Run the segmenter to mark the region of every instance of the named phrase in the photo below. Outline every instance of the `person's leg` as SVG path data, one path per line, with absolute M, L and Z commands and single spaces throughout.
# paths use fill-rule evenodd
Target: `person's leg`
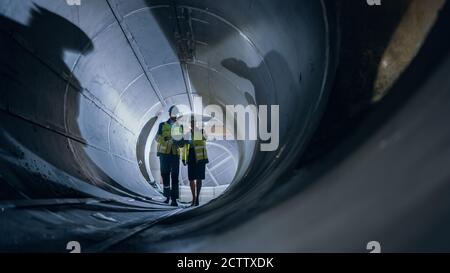
M 191 205 L 193 206 L 195 205 L 196 197 L 196 191 L 195 180 L 190 180 L 190 187 L 192 195 L 192 201 Z
M 163 194 L 166 198 L 167 199 L 163 202 L 168 204 L 170 201 L 170 173 L 164 173 L 166 174 L 161 174 L 163 182 L 163 188 L 164 186 L 163 193 Z
M 170 199 L 170 167 L 168 159 L 166 156 L 161 156 L 160 158 L 159 156 L 160 162 L 160 167 L 161 175 L 163 182 L 163 194 L 166 198 L 165 203 L 169 203 Z
M 172 201 L 171 205 L 174 206 L 178 206 L 177 200 L 179 197 L 179 168 L 180 160 L 178 156 L 172 156 L 171 161 L 171 176 L 172 180 L 171 189 L 171 197 Z
M 196 184 L 197 188 L 196 205 L 197 206 L 199 205 L 200 191 L 201 193 L 202 184 L 202 180 L 206 179 L 205 178 L 206 172 L 206 164 L 204 163 L 200 163 L 198 164 L 197 165 L 197 186 Z
M 198 206 L 199 206 L 199 198 L 202 186 L 202 180 L 200 179 L 195 180 L 197 181 L 196 186 L 197 190 L 196 195 L 196 200 L 195 205 Z
M 192 195 L 192 206 L 194 206 L 195 205 L 196 197 L 195 176 L 195 164 L 192 163 L 192 161 L 188 161 L 188 178 L 190 182 L 190 186 Z

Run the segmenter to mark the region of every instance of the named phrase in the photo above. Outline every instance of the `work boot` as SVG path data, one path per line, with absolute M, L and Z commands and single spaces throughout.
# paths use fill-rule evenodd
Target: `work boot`
M 176 207 L 178 207 L 178 204 L 176 200 L 173 200 L 171 204 L 171 206 Z

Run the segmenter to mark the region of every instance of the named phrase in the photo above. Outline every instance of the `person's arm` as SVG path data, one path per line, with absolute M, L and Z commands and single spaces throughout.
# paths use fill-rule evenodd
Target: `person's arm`
M 156 139 L 157 143 L 161 144 L 165 142 L 170 141 L 170 138 L 168 137 L 163 137 L 162 134 L 162 128 L 164 123 L 160 123 L 159 125 L 157 134 Z

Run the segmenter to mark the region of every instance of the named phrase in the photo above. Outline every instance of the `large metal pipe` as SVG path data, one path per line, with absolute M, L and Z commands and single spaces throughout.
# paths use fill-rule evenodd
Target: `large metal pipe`
M 273 186 L 277 178 L 294 164 L 317 125 L 329 87 L 333 69 L 333 38 L 327 7 L 322 1 L 287 1 L 281 5 L 273 1 L 202 1 L 104 0 L 82 1 L 80 6 L 72 6 L 62 1 L 9 1 L 1 3 L 1 55 L 3 88 L 1 93 L 2 185 L 26 199 L 91 197 L 111 199 L 135 198 L 142 200 L 160 198 L 160 193 L 148 183 L 159 177 L 151 160 L 142 153 L 148 154 L 149 148 L 139 138 L 153 137 L 155 132 L 148 124 L 156 124 L 165 116 L 160 114 L 173 104 L 183 103 L 190 105 L 194 96 L 201 96 L 204 104 L 233 105 L 280 105 L 280 146 L 276 152 L 261 153 L 253 141 L 243 141 L 224 149 L 233 155 L 237 169 L 226 177 L 216 178 L 236 181 L 229 191 L 238 194 L 254 192 L 253 197 L 255 201 Z M 179 50 L 180 36 L 190 35 L 194 55 L 188 62 Z
M 232 1 L 221 3 L 206 1 L 176 1 L 176 5 L 170 1 L 136 1 L 99 0 L 83 2 L 80 6 L 70 6 L 64 1 L 22 1 L 2 3 L 2 44 L 5 89 L 2 94 L 3 137 L 38 158 L 41 162 L 29 162 L 27 152 L 20 164 L 30 167 L 16 166 L 28 173 L 32 172 L 49 177 L 45 164 L 59 170 L 52 179 L 41 179 L 38 192 L 24 184 L 21 192 L 29 196 L 45 195 L 61 185 L 91 195 L 90 191 L 77 183 L 67 181 L 74 178 L 101 189 L 118 194 L 154 196 L 154 192 L 142 175 L 136 163 L 136 144 L 140 133 L 149 120 L 158 115 L 169 104 L 182 103 L 189 104 L 193 95 L 201 96 L 205 104 L 249 104 L 280 105 L 282 122 L 280 130 L 281 145 L 277 153 L 259 154 L 253 142 L 240 143 L 238 179 L 244 177 L 249 181 L 264 167 L 266 174 L 280 175 L 302 148 L 313 128 L 321 109 L 321 101 L 325 97 L 330 67 L 330 37 L 325 5 L 321 2 L 292 1 L 275 8 L 276 3 L 267 1 L 258 2 Z M 182 62 L 178 53 L 176 32 L 178 24 L 189 24 L 194 35 L 195 59 L 185 65 L 191 87 L 186 87 Z M 19 183 L 30 180 L 22 177 L 6 177 Z M 188 18 L 181 13 L 189 14 L 189 22 L 179 22 Z M 254 158 L 259 161 L 255 169 Z
M 380 171 L 362 157 L 379 152 L 375 166 L 390 154 L 377 151 L 381 137 L 331 174 L 327 181 L 319 181 L 287 203 L 276 205 L 295 194 L 328 166 L 327 161 L 300 173 L 293 171 L 319 123 L 328 97 L 337 63 L 338 31 L 336 5 L 330 1 L 280 1 L 148 0 L 92 0 L 73 6 L 62 0 L 25 0 L 0 2 L 0 80 L 3 86 L 0 95 L 0 197 L 14 208 L 21 204 L 32 209 L 2 213 L 2 232 L 12 235 L 0 239 L 0 249 L 17 251 L 21 249 L 42 250 L 40 241 L 47 242 L 45 249 L 60 251 L 61 242 L 78 236 L 94 246 L 91 250 L 188 251 L 240 251 L 360 250 L 356 242 L 377 239 L 369 237 L 379 234 L 358 222 L 363 217 L 372 227 L 377 225 L 361 215 L 369 211 L 376 218 L 381 216 L 373 211 L 375 198 L 383 196 L 383 189 L 391 179 L 374 175 Z M 219 143 L 218 155 L 231 150 L 238 169 L 226 172 L 233 183 L 222 197 L 205 206 L 162 221 L 161 225 L 171 232 L 171 236 L 147 225 L 138 238 L 122 242 L 95 237 L 97 229 L 109 227 L 108 236 L 124 228 L 110 223 L 130 223 L 130 219 L 165 219 L 167 207 L 157 201 L 162 195 L 150 184 L 158 175 L 152 162 L 151 143 L 155 124 L 163 119 L 168 106 L 179 103 L 191 105 L 195 96 L 202 96 L 204 104 L 280 105 L 280 145 L 276 152 L 261 152 L 256 142 L 237 142 L 229 146 Z M 33 200 L 44 200 L 54 206 L 53 200 L 69 200 L 82 206 L 67 211 L 35 210 Z M 36 238 L 49 223 L 74 227 Z M 392 212 L 391 217 L 401 217 L 417 205 L 416 200 L 396 199 L 411 202 L 401 211 Z M 110 217 L 90 211 L 105 210 L 104 204 L 92 203 L 91 198 L 99 202 L 107 200 Z M 32 230 L 21 229 L 20 223 L 36 223 Z M 167 244 L 157 244 L 166 237 L 178 239 Z M 148 211 L 118 212 L 132 207 Z M 400 204 L 393 202 L 382 208 L 388 210 Z M 261 244 L 276 230 L 269 244 Z M 351 231 L 355 238 L 343 241 Z M 388 226 L 387 217 L 377 222 Z M 360 171 L 349 172 L 352 165 Z M 395 154 L 400 155 L 404 150 L 400 147 Z M 325 245 L 327 239 L 336 245 Z M 356 203 L 367 205 L 358 209 Z M 369 179 L 361 173 L 371 173 Z M 374 201 L 366 204 L 362 198 Z

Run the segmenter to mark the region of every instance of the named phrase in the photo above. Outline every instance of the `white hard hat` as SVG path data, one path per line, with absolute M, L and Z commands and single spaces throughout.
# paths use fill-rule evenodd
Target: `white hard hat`
M 169 110 L 169 116 L 172 117 L 178 118 L 181 114 L 177 106 L 173 105 L 175 106 L 171 106 Z

